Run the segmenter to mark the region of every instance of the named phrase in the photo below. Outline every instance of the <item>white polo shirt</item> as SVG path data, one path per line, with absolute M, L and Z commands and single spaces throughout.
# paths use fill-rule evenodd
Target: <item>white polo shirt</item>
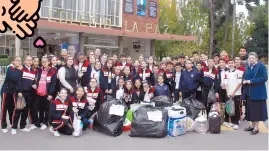
M 230 94 L 234 91 L 238 84 L 242 83 L 242 81 L 243 71 L 241 71 L 237 69 L 232 69 L 234 70 L 229 70 L 225 72 L 225 80 L 224 78 L 225 84 L 226 84 L 228 88 L 227 93 L 227 95 L 232 95 Z M 242 95 L 241 89 L 241 85 L 235 93 L 235 95 Z

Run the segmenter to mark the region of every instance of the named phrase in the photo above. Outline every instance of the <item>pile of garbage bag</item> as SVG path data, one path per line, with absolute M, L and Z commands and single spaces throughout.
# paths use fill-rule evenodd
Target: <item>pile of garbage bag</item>
M 123 123 L 124 123 L 127 111 L 128 108 L 122 100 L 118 100 L 114 99 L 103 103 L 98 110 L 94 120 L 94 127 L 93 125 L 94 130 L 99 131 L 108 135 L 113 136 L 118 136 L 122 134 Z
M 148 106 L 141 106 L 143 107 L 139 107 L 136 111 L 133 112 L 133 119 L 131 127 L 131 131 L 130 136 L 133 137 L 145 137 L 162 138 L 167 136 L 167 126 L 168 112 L 166 109 L 158 107 Z
M 194 121 L 198 116 L 198 115 L 202 110 L 206 110 L 206 109 L 203 103 L 196 99 L 192 96 L 188 98 L 187 98 L 182 101 L 181 106 L 186 108 L 187 116 L 193 119 Z
M 173 101 L 170 97 L 164 96 L 159 96 L 152 98 L 152 100 L 150 101 L 154 102 L 156 108 L 157 107 L 171 107 L 173 105 Z

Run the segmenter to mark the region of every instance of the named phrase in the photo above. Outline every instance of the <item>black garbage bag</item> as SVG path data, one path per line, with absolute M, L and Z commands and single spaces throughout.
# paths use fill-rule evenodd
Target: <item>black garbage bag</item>
M 121 101 L 123 100 L 119 100 L 113 99 L 102 104 L 97 112 L 97 114 L 94 119 L 94 124 L 93 129 L 101 132 L 111 136 L 118 136 L 122 134 L 122 129 L 123 125 L 126 115 L 128 109 L 124 102 Z M 121 108 L 125 108 L 123 109 L 123 113 L 121 112 L 118 112 L 119 110 L 122 111 Z M 116 112 L 115 110 L 117 110 L 117 113 Z
M 186 108 L 187 116 L 188 116 L 193 119 L 193 120 L 197 118 L 199 113 L 200 113 L 201 110 L 206 110 L 206 109 L 203 103 L 196 99 L 192 96 L 188 98 L 187 98 L 182 101 L 181 106 Z
M 168 112 L 166 109 L 162 108 L 155 107 L 148 105 L 146 106 L 142 106 L 138 108 L 134 113 L 133 111 L 133 120 L 131 126 L 131 131 L 130 136 L 133 137 L 147 137 L 158 138 L 162 138 L 167 136 L 167 126 Z
M 170 97 L 164 96 L 159 96 L 152 98 L 152 100 L 151 101 L 155 103 L 155 107 L 169 107 L 173 105 L 173 101 Z

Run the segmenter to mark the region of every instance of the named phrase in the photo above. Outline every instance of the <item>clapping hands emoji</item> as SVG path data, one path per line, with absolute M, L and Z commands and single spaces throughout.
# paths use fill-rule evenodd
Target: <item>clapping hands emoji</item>
M 40 0 L 1 0 L 0 7 L 0 32 L 3 33 L 7 31 L 7 29 L 9 29 L 15 33 L 17 37 L 21 39 L 22 40 L 26 38 L 26 37 L 30 37 L 34 35 L 34 30 L 37 26 L 37 21 L 39 20 L 39 16 L 38 13 L 40 8 L 41 2 Z

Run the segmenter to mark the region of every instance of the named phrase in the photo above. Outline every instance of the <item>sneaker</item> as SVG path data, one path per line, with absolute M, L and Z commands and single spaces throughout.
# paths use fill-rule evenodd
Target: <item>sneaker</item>
M 235 125 L 235 124 L 231 127 L 235 130 L 238 130 L 239 126 L 240 125 Z
M 53 131 L 53 135 L 57 137 L 61 136 L 59 135 L 61 134 L 57 131 Z
M 45 130 L 47 127 L 47 125 L 43 124 L 42 125 L 40 129 L 43 130 Z
M 28 128 L 31 130 L 33 130 L 37 128 L 35 125 L 32 125 Z
M 17 130 L 16 129 L 12 129 L 11 132 L 12 135 L 16 135 L 17 134 Z
M 22 128 L 24 129 L 20 129 L 20 131 L 25 132 L 30 132 L 31 130 L 27 128 Z
M 231 127 L 230 123 L 231 124 L 232 123 L 224 122 L 223 125 L 227 127 Z
M 53 133 L 53 128 L 52 125 L 49 129 L 50 132 Z
M 229 127 L 233 128 L 234 124 L 230 123 L 229 122 Z
M 2 132 L 5 133 L 3 134 L 8 133 L 8 129 L 2 129 Z

